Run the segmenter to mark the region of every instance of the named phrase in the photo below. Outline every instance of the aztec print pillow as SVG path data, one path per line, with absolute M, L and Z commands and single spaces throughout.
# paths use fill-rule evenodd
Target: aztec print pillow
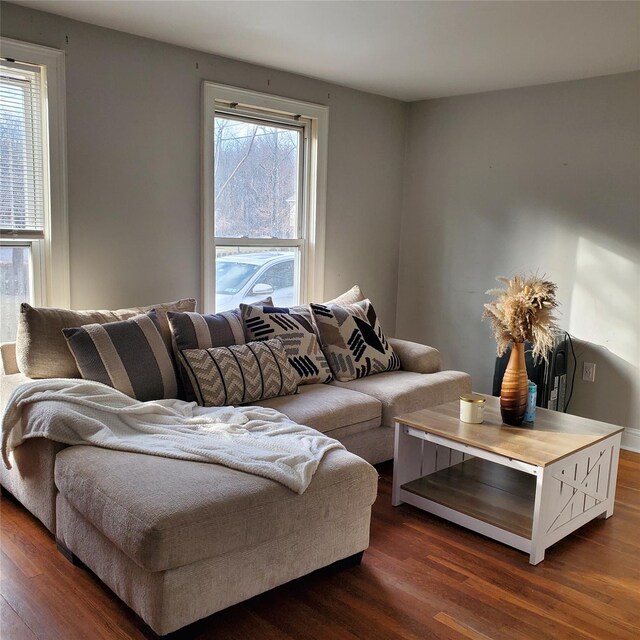
M 112 387 L 138 400 L 145 401 L 177 397 L 178 387 L 176 375 L 170 351 L 160 332 L 160 322 L 156 313 L 152 311 L 146 314 L 136 316 L 131 319 L 100 324 L 90 324 L 62 330 L 78 368 L 83 378 L 100 382 Z
M 289 363 L 281 340 L 275 339 L 261 342 L 251 342 L 246 344 L 204 349 L 188 349 L 181 352 L 200 406 L 219 406 L 236 405 L 296 393 L 299 380 L 298 376 Z
M 196 401 L 196 395 L 181 352 L 186 349 L 204 349 L 245 343 L 244 329 L 239 310 L 235 310 L 214 314 L 204 315 L 192 312 L 180 313 L 168 312 L 167 316 L 171 329 L 173 348 L 183 387 L 184 398 L 188 401 Z
M 371 302 L 367 299 L 351 305 L 327 305 L 311 304 L 311 308 L 324 350 L 333 373 L 337 380 L 344 382 L 386 371 L 396 370 L 400 368 L 400 360 L 386 340 Z
M 242 304 L 240 306 L 246 334 L 253 340 L 265 340 L 277 337 L 282 340 L 289 362 L 300 377 L 300 384 L 326 383 L 331 381 L 333 377 L 326 359 L 323 353 L 313 326 L 308 306 L 292 309 L 267 306 L 246 305 Z

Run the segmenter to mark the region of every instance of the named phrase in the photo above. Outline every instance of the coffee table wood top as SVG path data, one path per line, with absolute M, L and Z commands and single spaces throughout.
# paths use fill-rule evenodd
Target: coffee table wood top
M 623 427 L 537 407 L 535 423 L 514 427 L 503 424 L 500 415 L 499 398 L 482 394 L 486 399 L 483 424 L 464 423 L 459 420 L 459 400 L 449 403 L 403 415 L 395 419 L 399 423 L 473 447 L 540 467 L 546 466 L 582 449 L 623 431 Z

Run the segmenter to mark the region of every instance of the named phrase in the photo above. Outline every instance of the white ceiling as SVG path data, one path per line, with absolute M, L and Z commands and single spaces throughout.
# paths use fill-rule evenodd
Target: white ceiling
M 408 101 L 568 80 L 630 71 L 640 68 L 640 2 L 598 1 L 413 1 L 286 1 L 66 0 L 13 0 L 20 4 L 95 24 L 199 50 L 301 74 Z

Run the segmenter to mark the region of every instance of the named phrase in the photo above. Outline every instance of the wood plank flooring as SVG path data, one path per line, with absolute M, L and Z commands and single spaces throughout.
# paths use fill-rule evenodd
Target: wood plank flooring
M 391 508 L 391 464 L 380 466 L 380 488 L 372 519 L 371 544 L 361 566 L 336 573 L 308 576 L 198 622 L 177 636 L 184 638 L 226 640 L 343 640 L 441 639 L 504 640 L 545 639 L 636 640 L 640 635 L 640 454 L 621 452 L 615 515 L 611 519 L 594 521 L 548 550 L 544 563 L 530 567 L 527 555 L 407 506 Z M 3 498 L 0 510 L 0 637 L 4 640 L 56 640 L 145 639 L 133 614 L 90 573 L 69 563 L 56 549 L 53 538 L 44 527 L 19 505 Z

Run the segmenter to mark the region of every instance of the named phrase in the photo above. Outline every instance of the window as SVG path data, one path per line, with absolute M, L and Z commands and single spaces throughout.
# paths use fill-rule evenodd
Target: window
M 19 306 L 23 301 L 38 305 L 69 306 L 68 248 L 66 199 L 66 170 L 64 136 L 64 81 L 63 52 L 3 38 L 0 42 L 0 311 L 2 317 L 0 341 L 15 340 Z
M 288 306 L 314 298 L 323 299 L 324 215 L 328 111 L 325 107 L 204 82 L 204 115 L 203 282 L 204 309 L 220 311 L 236 307 L 242 302 L 249 303 L 271 296 L 277 306 Z

